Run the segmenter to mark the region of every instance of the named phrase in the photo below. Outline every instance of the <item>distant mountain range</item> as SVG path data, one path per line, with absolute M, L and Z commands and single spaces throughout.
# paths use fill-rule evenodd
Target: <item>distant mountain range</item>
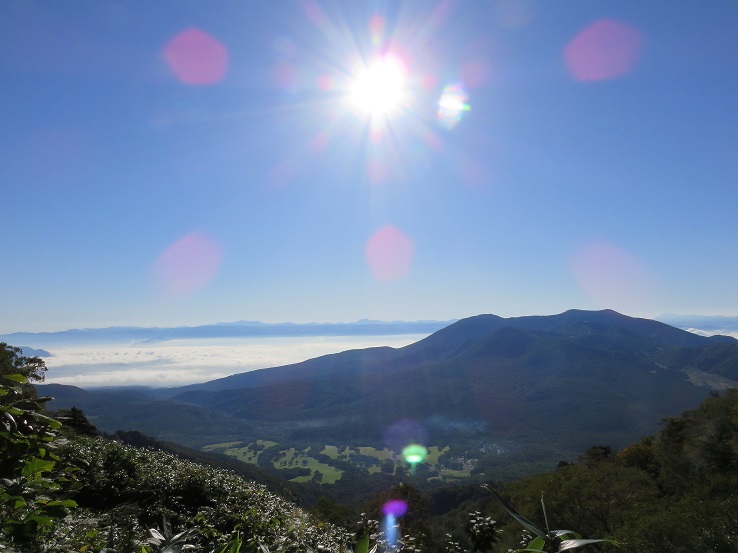
M 505 318 L 487 314 L 460 320 L 411 345 L 396 349 L 384 347 L 348 351 L 280 367 L 252 371 L 196 385 L 166 389 L 85 390 L 64 385 L 44 385 L 40 392 L 56 397 L 50 408 L 76 406 L 85 410 L 97 426 L 105 430 L 138 430 L 157 437 L 196 446 L 250 436 L 286 441 L 322 443 L 380 443 L 399 421 L 411 421 L 415 439 L 433 443 L 501 438 L 555 444 L 578 451 L 597 443 L 620 447 L 656 430 L 661 419 L 694 407 L 712 391 L 734 386 L 738 377 L 738 340 L 725 336 L 702 337 L 653 320 L 628 317 L 610 310 L 590 311 L 571 310 L 559 315 Z
M 0 335 L 0 342 L 19 344 L 29 353 L 35 348 L 68 345 L 118 344 L 123 343 L 155 343 L 181 339 L 260 337 L 358 336 L 400 335 L 405 334 L 429 334 L 454 323 L 457 319 L 445 321 L 426 320 L 414 321 L 382 321 L 365 319 L 348 323 L 267 323 L 245 320 L 194 326 L 166 327 L 144 327 L 122 326 L 99 328 L 72 329 L 50 332 L 18 332 Z M 658 321 L 683 329 L 697 329 L 707 332 L 738 332 L 738 317 L 663 314 L 658 317 Z M 42 349 L 40 354 L 27 354 L 41 356 L 52 356 Z
M 657 320 L 683 329 L 697 329 L 709 332 L 729 332 L 738 333 L 738 317 L 722 316 L 681 315 L 665 314 L 657 317 Z
M 241 321 L 198 326 L 166 327 L 118 327 L 75 329 L 53 332 L 22 332 L 0 335 L 0 342 L 6 342 L 10 344 L 21 344 L 35 348 L 74 344 L 83 345 L 125 343 L 153 343 L 179 339 L 259 337 L 359 336 L 397 335 L 408 334 L 429 334 L 446 326 L 454 321 L 384 321 L 363 320 L 350 323 L 281 323 L 273 324 L 254 321 Z

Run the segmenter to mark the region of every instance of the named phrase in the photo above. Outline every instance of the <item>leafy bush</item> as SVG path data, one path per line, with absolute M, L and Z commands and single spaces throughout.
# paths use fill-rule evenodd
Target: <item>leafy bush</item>
M 13 544 L 37 544 L 50 529 L 55 520 L 66 515 L 69 508 L 76 506 L 74 501 L 62 496 L 65 487 L 69 488 L 73 478 L 74 468 L 61 465 L 55 450 L 56 431 L 62 426 L 59 422 L 42 414 L 43 405 L 49 398 L 37 398 L 35 390 L 28 382 L 42 380 L 45 367 L 41 359 L 23 357 L 20 350 L 0 342 L 0 483 L 0 530 Z
M 70 465 L 86 463 L 78 478 L 81 487 L 75 498 L 87 517 L 101 517 L 97 528 L 102 531 L 111 520 L 107 513 L 126 511 L 133 522 L 128 526 L 142 545 L 149 538 L 145 529 L 157 527 L 165 516 L 179 533 L 192 527 L 198 529 L 191 537 L 194 544 L 211 547 L 224 545 L 237 530 L 250 543 L 282 548 L 286 552 L 321 546 L 334 551 L 347 538 L 341 530 L 326 524 L 319 524 L 309 515 L 292 504 L 268 491 L 265 486 L 249 482 L 226 470 L 212 468 L 181 459 L 170 453 L 133 447 L 99 437 L 77 436 L 62 447 L 60 454 Z

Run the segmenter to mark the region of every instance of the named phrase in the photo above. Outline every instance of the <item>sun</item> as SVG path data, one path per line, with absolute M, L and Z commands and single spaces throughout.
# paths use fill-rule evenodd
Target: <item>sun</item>
M 385 117 L 401 109 L 407 101 L 406 76 L 407 72 L 404 63 L 396 56 L 390 54 L 382 57 L 361 69 L 356 75 L 350 87 L 349 102 L 353 108 L 362 113 L 372 117 Z

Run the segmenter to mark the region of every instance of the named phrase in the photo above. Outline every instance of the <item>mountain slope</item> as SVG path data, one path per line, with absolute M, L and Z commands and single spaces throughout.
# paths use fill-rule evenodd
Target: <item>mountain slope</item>
M 568 447 L 583 448 L 595 443 L 622 445 L 656 429 L 660 419 L 696 405 L 714 388 L 733 382 L 738 374 L 738 341 L 725 337 L 706 338 L 654 321 L 629 317 L 609 310 L 595 312 L 572 310 L 558 315 L 506 318 L 486 314 L 461 320 L 405 348 L 370 348 L 325 356 L 291 365 L 249 372 L 202 384 L 160 392 L 167 410 L 195 419 L 199 413 L 233 429 L 241 425 L 285 439 L 356 440 L 380 441 L 384 432 L 397 421 L 411 419 L 427 427 L 431 440 L 454 439 L 452 427 L 433 423 L 438 420 L 472 423 L 489 435 L 516 437 L 541 434 Z M 99 418 L 112 408 L 113 396 L 94 405 Z M 202 421 L 194 422 L 192 428 L 204 431 Z M 147 398 L 148 406 L 159 403 Z M 168 432 L 167 439 L 179 439 Z M 160 429 L 166 425 L 160 416 Z

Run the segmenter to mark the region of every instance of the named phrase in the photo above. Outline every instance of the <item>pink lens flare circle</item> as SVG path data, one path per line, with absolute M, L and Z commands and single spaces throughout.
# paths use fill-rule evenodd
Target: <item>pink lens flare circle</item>
M 154 272 L 157 285 L 166 296 L 175 298 L 192 295 L 208 286 L 218 273 L 223 260 L 223 252 L 220 244 L 202 232 L 193 231 L 179 239 L 165 250 L 157 259 L 154 266 Z
M 643 42 L 642 33 L 634 27 L 614 20 L 600 20 L 586 28 L 573 38 L 564 49 L 564 57 L 569 71 L 576 80 L 583 81 L 595 81 L 609 79 L 621 76 L 630 72 L 639 57 Z
M 414 249 L 413 241 L 403 232 L 391 225 L 386 225 L 372 235 L 366 244 L 365 251 L 366 258 L 370 269 L 375 278 L 379 280 L 388 281 L 400 278 L 407 274 L 412 264 Z
M 192 85 L 210 85 L 220 82 L 224 77 L 228 69 L 229 57 L 227 48 L 219 41 L 207 33 L 198 29 L 192 28 L 183 31 L 172 38 L 167 44 L 164 50 L 164 57 L 171 71 L 181 82 Z

